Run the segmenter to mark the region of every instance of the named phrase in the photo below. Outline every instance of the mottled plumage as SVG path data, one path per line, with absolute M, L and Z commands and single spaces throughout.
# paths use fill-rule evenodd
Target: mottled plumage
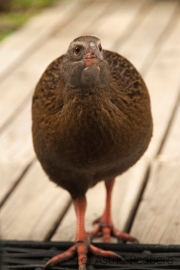
M 43 168 L 52 181 L 69 191 L 74 200 L 84 196 L 87 190 L 99 181 L 112 179 L 121 174 L 134 164 L 143 154 L 147 148 L 152 135 L 152 119 L 151 115 L 149 94 L 145 84 L 141 76 L 132 64 L 122 56 L 111 51 L 101 50 L 100 40 L 95 37 L 86 36 L 75 39 L 70 45 L 67 54 L 60 57 L 52 62 L 45 71 L 37 85 L 33 98 L 32 111 L 33 126 L 32 127 L 34 147 L 38 158 Z M 80 53 L 76 54 L 80 48 Z

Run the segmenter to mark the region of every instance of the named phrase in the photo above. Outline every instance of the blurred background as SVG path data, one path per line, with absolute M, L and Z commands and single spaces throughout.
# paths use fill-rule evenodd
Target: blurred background
M 113 195 L 113 217 L 116 227 L 121 230 L 130 232 L 143 243 L 179 244 L 180 235 L 180 107 L 179 102 L 180 80 L 180 2 L 176 0 L 87 0 L 83 1 L 23 0 L 0 0 L 0 150 L 0 173 L 1 189 L 0 193 L 1 207 L 1 237 L 5 239 L 28 240 L 47 240 L 66 241 L 74 239 L 75 231 L 75 215 L 69 194 L 49 181 L 36 159 L 32 144 L 31 131 L 31 101 L 34 88 L 42 73 L 50 62 L 67 51 L 70 42 L 75 38 L 81 35 L 95 35 L 101 39 L 103 48 L 118 52 L 130 60 L 143 76 L 150 93 L 154 125 L 154 134 L 147 152 L 137 164 L 117 179 Z M 86 230 L 92 230 L 92 220 L 103 212 L 105 201 L 105 192 L 103 182 L 88 192 L 88 207 L 86 217 Z
M 15 31 L 34 15 L 35 15 L 44 8 L 49 6 L 53 4 L 56 0 L 0 0 L 0 41 Z

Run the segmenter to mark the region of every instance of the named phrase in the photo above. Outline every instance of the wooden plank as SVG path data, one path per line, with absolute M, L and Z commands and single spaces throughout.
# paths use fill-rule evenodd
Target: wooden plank
M 20 183 L 12 194 L 10 198 L 6 203 L 1 209 L 1 220 L 3 221 L 1 224 L 1 238 L 6 239 L 16 239 L 23 240 L 28 239 L 33 240 L 35 239 L 40 240 L 44 240 L 50 231 L 62 215 L 70 200 L 69 194 L 64 190 L 60 188 L 57 188 L 55 184 L 51 183 L 40 167 L 39 163 L 35 162 L 31 168 L 27 173 L 22 182 Z
M 0 196 L 1 203 L 5 198 L 11 189 L 15 184 L 27 166 L 35 157 L 32 144 L 31 131 L 31 103 L 30 101 L 24 104 L 25 106 L 16 117 L 13 122 L 9 125 L 7 127 L 0 135 L 0 161 L 1 165 L 0 174 L 1 189 Z
M 178 244 L 180 236 L 179 210 L 180 200 L 179 194 L 180 164 L 180 148 L 179 144 L 180 132 L 179 125 L 180 127 L 180 104 L 178 104 L 176 112 L 161 151 L 157 158 L 154 162 L 152 168 L 149 181 L 137 212 L 131 232 L 135 234 L 139 238 L 141 242 L 169 244 Z M 161 55 L 161 61 L 159 65 L 163 71 L 166 70 L 167 64 L 171 67 L 168 70 L 172 72 L 171 77 L 168 77 L 168 73 L 164 74 L 167 81 L 163 80 L 164 88 L 162 87 L 163 96 L 166 95 L 166 91 L 168 90 L 167 101 L 164 107 L 164 117 L 166 117 L 165 111 L 171 106 L 172 108 L 171 99 L 171 91 L 180 86 L 180 82 L 178 74 L 180 71 L 180 51 L 176 43 L 180 41 L 179 33 L 180 29 L 180 21 Z M 165 86 L 165 85 L 169 78 L 169 87 Z M 161 102 L 159 104 L 159 110 L 162 111 Z M 160 118 L 157 124 L 161 127 Z M 163 78 L 163 73 L 160 77 Z
M 128 42 L 122 44 L 124 45 L 119 44 L 116 49 L 118 52 L 126 57 L 135 65 L 138 70 L 142 70 L 142 66 L 152 49 L 152 43 L 155 44 L 170 22 L 173 17 L 173 14 L 176 10 L 178 6 L 178 1 L 168 1 L 164 2 L 160 1 L 156 1 L 144 18 L 140 24 L 138 28 L 134 29 L 133 34 L 128 38 Z
M 180 234 L 179 210 L 180 204 L 180 198 L 179 194 L 180 186 L 180 161 L 163 161 L 158 159 L 154 161 L 149 181 L 145 193 L 142 198 L 131 232 L 143 243 L 173 244 L 179 244 Z
M 56 31 L 73 19 L 78 13 L 83 10 L 84 6 L 82 3 L 74 2 L 66 3 L 61 1 L 61 4 L 56 3 L 56 5 L 49 8 L 45 10 L 38 15 L 34 17 L 24 26 L 19 30 L 3 41 L 0 46 L 0 60 L 1 64 L 0 69 L 0 81 L 17 67 L 22 62 L 32 54 L 40 46 Z
M 175 105 L 179 96 L 180 79 L 178 74 L 180 73 L 180 49 L 177 44 L 180 42 L 179 30 L 180 32 L 180 18 L 177 23 L 164 47 L 151 67 L 147 77 L 147 82 L 151 90 L 152 108 L 154 119 L 154 135 L 150 146 L 146 154 L 149 156 L 153 156 L 158 152 L 158 148 L 161 144 L 163 136 L 167 129 Z M 158 206 L 159 201 L 154 202 L 156 206 L 153 213 L 157 218 L 156 207 L 158 212 L 160 208 L 165 207 L 163 203 L 168 206 L 171 213 L 172 204 L 168 205 L 173 195 L 173 184 L 168 187 L 168 183 L 165 183 L 170 179 L 169 183 L 174 181 L 175 185 L 180 176 L 178 166 L 175 161 L 171 163 L 165 162 L 162 166 L 162 171 L 159 172 L 160 176 L 157 173 L 160 167 L 155 163 L 155 168 L 150 179 L 150 188 L 147 187 L 148 191 L 145 193 L 152 202 L 155 197 L 150 198 L 152 195 L 151 185 L 155 185 L 158 190 L 157 184 L 161 190 L 165 184 L 165 190 L 169 189 L 169 194 L 161 195 L 162 203 Z M 163 234 L 162 230 L 168 230 L 166 236 L 160 235 L 156 230 L 157 236 L 151 232 L 147 232 L 146 226 L 148 221 L 145 221 L 143 228 L 139 226 L 144 210 L 147 214 L 149 208 L 143 207 L 140 203 L 140 207 L 134 223 L 131 233 L 140 238 L 140 241 L 147 242 L 152 242 L 169 243 L 173 242 L 175 244 L 178 237 L 176 238 L 172 225 L 174 221 L 170 224 L 164 209 L 162 213 L 162 218 L 160 222 L 157 226 L 158 230 Z M 171 143 L 167 143 L 167 148 L 165 147 L 162 153 L 166 155 L 166 152 L 170 144 L 173 143 L 171 139 Z M 155 176 L 161 184 L 159 186 L 159 183 L 155 184 L 154 180 Z M 157 190 L 155 196 L 158 198 L 160 191 Z M 150 224 L 152 221 L 151 216 L 147 218 Z M 163 218 L 165 223 L 161 230 L 162 222 Z M 140 236 L 140 232 L 144 235 Z M 166 202 L 163 201 L 165 197 Z M 145 201 L 141 203 L 144 205 Z M 167 172 L 168 176 L 165 176 Z M 152 180 L 154 184 L 151 184 Z M 171 197 L 168 197 L 170 193 Z M 170 236 L 172 233 L 172 239 Z M 169 229 L 167 229 L 168 225 Z
M 171 160 L 171 158 L 175 158 L 180 159 L 180 103 L 179 103 L 174 117 L 169 131 L 160 154 L 160 157 L 163 157 Z
M 178 244 L 180 235 L 179 210 L 180 200 L 179 196 L 180 162 L 180 123 L 180 104 L 179 104 L 165 142 L 161 151 L 157 158 L 153 164 L 149 181 L 142 199 L 131 231 L 140 237 L 141 242 L 169 244 Z
M 177 44 L 180 42 L 180 19 L 179 17 L 177 23 L 170 36 L 164 44 L 163 48 L 154 62 L 151 66 L 149 71 L 145 79 L 147 84 L 150 91 L 151 98 L 152 104 L 152 109 L 154 120 L 154 134 L 149 148 L 146 154 L 150 156 L 155 156 L 158 151 L 167 128 L 173 112 L 175 106 L 179 97 L 180 77 L 180 49 Z
M 101 20 L 99 27 L 96 29 L 91 29 L 95 31 L 96 35 L 100 37 L 102 41 L 104 48 L 109 49 L 113 51 L 118 51 L 119 46 L 123 45 L 126 40 L 129 39 L 132 34 L 143 19 L 150 10 L 154 5 L 152 1 L 142 1 L 136 0 L 134 1 L 128 0 L 123 3 L 123 5 L 120 9 L 119 6 L 120 6 L 118 1 L 115 3 L 117 3 L 117 7 L 113 14 L 114 15 L 110 17 L 108 13 L 106 17 L 102 17 Z M 113 39 L 115 42 L 111 43 Z M 120 51 L 119 49 L 119 53 L 121 53 Z
M 168 124 L 168 120 L 172 114 L 173 106 L 175 105 L 179 87 L 179 71 L 180 65 L 177 65 L 177 59 L 173 58 L 172 61 L 175 64 L 176 70 L 170 70 L 167 62 L 164 70 L 163 77 L 159 75 L 162 74 L 162 70 L 159 65 L 164 59 L 164 54 L 166 54 L 166 50 L 171 50 L 172 46 L 172 41 L 167 39 L 169 38 L 167 35 L 166 45 L 163 51 L 156 59 L 153 63 L 149 72 L 145 77 L 145 79 L 148 83 L 152 101 L 154 121 L 154 136 L 150 148 L 139 162 L 127 172 L 120 177 L 119 176 L 114 189 L 113 207 L 115 207 L 113 211 L 114 223 L 120 229 L 126 230 L 137 200 L 141 191 L 147 169 L 151 159 L 155 156 L 157 152 L 166 130 Z M 136 34 L 134 37 L 134 43 L 130 37 L 125 44 L 124 42 L 123 48 L 129 47 L 127 54 L 131 55 L 131 58 L 135 60 L 137 66 L 141 67 L 146 58 L 144 55 L 144 50 L 146 51 L 146 55 L 148 55 L 145 42 L 139 43 L 138 51 L 143 54 L 139 54 L 139 58 L 136 59 L 136 50 L 134 50 L 135 38 L 139 39 L 138 31 L 140 31 L 142 37 L 147 35 L 147 31 L 145 25 L 147 25 L 147 21 L 145 18 L 145 22 L 140 25 L 140 27 L 135 30 Z M 89 203 L 86 217 L 87 221 L 87 227 L 90 231 L 92 229 L 89 220 L 93 220 L 95 212 L 98 217 L 102 212 L 102 204 L 99 205 L 99 197 L 104 201 L 103 189 L 96 186 L 93 191 L 89 191 L 87 196 L 90 203 Z M 71 230 L 75 221 L 75 216 L 72 214 L 74 209 L 70 209 L 69 212 L 60 225 L 52 240 L 65 240 L 65 235 L 67 236 L 66 240 L 72 240 L 72 234 L 69 230 L 69 224 L 71 224 Z M 148 40 L 148 51 L 150 52 L 154 47 L 159 36 L 165 28 L 173 15 L 175 8 L 177 8 L 177 2 L 171 2 L 169 9 L 171 16 L 165 10 L 163 5 L 161 5 L 164 16 L 159 29 L 161 30 L 155 30 L 156 34 L 152 35 L 152 38 Z M 149 33 L 158 27 L 154 19 L 154 15 L 161 14 L 160 4 L 158 4 L 163 2 L 156 2 L 157 6 L 150 10 L 148 17 L 149 24 L 148 27 Z M 177 77 L 173 82 L 173 90 L 172 88 L 172 84 L 168 84 L 163 80 L 168 76 L 170 82 L 172 82 L 172 78 Z M 180 37 L 178 33 L 180 19 L 174 31 L 176 38 Z M 169 100 L 170 92 L 171 94 L 171 106 L 167 109 L 166 105 Z M 159 110 L 159 103 L 161 103 L 161 110 Z M 167 93 L 163 95 L 164 88 Z M 161 125 L 158 124 L 161 118 Z M 95 195 L 97 199 L 95 201 Z M 121 53 L 125 51 L 122 50 Z
M 91 26 L 88 32 L 90 35 L 94 35 L 100 38 L 105 49 L 112 49 L 112 47 L 117 41 L 117 39 L 121 38 L 121 42 L 122 44 L 122 40 L 128 31 L 129 27 L 130 29 L 133 23 L 134 25 L 137 18 L 139 22 L 145 14 L 146 7 L 147 5 L 149 9 L 152 4 L 151 3 L 151 2 L 145 0 L 138 0 L 130 1 L 132 0 L 122 1 L 117 1 L 117 0 L 112 2 L 112 3 L 108 8 L 107 12 L 102 15 L 104 16 L 100 16 L 96 22 L 96 23 Z M 136 16 L 143 7 L 143 12 L 139 13 L 143 16 Z M 87 35 L 87 31 L 82 34 Z M 121 27 L 117 27 L 117 23 L 118 21 L 118 26 L 120 26 Z
M 32 90 L 39 79 L 42 73 L 49 63 L 62 54 L 66 52 L 68 46 L 74 37 L 81 35 L 83 31 L 89 27 L 103 11 L 111 2 L 109 1 L 104 1 L 102 6 L 101 2 L 98 2 L 94 5 L 92 4 L 83 10 L 85 11 L 79 15 L 79 16 L 64 28 L 59 30 L 61 34 L 61 38 L 56 35 L 52 36 L 52 38 L 34 53 L 31 57 L 24 61 L 22 65 L 16 69 L 13 73 L 4 80 L 1 85 L 0 113 L 0 127 L 2 127 L 6 122 L 14 113 L 17 109 L 24 101 L 28 96 L 32 94 Z M 74 27 L 80 23 L 81 21 L 81 27 Z M 85 18 L 90 18 L 86 21 Z

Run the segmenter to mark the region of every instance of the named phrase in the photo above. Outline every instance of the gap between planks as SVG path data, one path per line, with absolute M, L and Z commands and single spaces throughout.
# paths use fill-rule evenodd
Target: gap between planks
M 180 200 L 180 180 L 180 155 L 178 159 L 170 158 L 166 160 L 161 159 L 157 158 L 152 165 L 150 176 L 147 186 L 142 198 L 132 227 L 131 232 L 134 235 L 139 239 L 141 243 L 171 244 L 179 244 L 180 232 L 180 222 L 179 218 Z
M 165 141 L 161 150 L 155 161 L 152 164 L 152 168 L 150 178 L 141 202 L 132 227 L 132 233 L 134 233 L 138 236 L 142 243 L 176 244 L 179 244 L 180 232 L 179 212 L 180 206 L 180 131 L 180 100 L 178 100 L 178 105 Z

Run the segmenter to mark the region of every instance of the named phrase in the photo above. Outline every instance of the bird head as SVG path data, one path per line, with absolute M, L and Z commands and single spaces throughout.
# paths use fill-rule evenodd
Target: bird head
M 98 67 L 103 60 L 103 53 L 102 49 L 101 42 L 98 38 L 91 36 L 83 36 L 78 38 L 77 38 L 70 43 L 69 48 L 67 54 L 69 55 L 69 59 L 72 61 L 83 61 L 85 65 L 83 66 L 85 67 L 89 67 L 96 64 Z
M 66 77 L 66 82 L 70 82 L 71 85 L 76 86 L 83 86 L 90 87 L 94 85 L 103 84 L 108 78 L 107 74 L 109 69 L 107 61 L 104 60 L 103 56 L 103 52 L 100 39 L 93 36 L 82 36 L 73 40 L 70 44 L 67 52 L 64 58 L 64 70 Z

